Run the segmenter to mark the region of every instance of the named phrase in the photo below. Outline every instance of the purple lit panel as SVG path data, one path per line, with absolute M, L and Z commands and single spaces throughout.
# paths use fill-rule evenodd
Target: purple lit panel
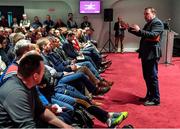
M 80 1 L 80 13 L 100 13 L 100 1 Z

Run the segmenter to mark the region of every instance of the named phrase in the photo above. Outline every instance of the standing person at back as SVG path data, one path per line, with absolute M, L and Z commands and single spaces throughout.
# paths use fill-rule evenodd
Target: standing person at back
M 125 34 L 124 32 L 126 28 L 125 25 L 125 24 L 121 17 L 118 17 L 118 21 L 117 22 L 116 21 L 114 25 L 115 37 L 115 46 L 118 51 L 119 44 L 119 40 L 121 44 L 121 53 L 123 53 L 123 42 Z
M 147 106 L 159 105 L 160 103 L 159 83 L 158 78 L 158 62 L 161 56 L 161 52 L 160 43 L 162 36 L 162 35 L 164 28 L 162 21 L 156 17 L 156 11 L 155 9 L 151 7 L 147 7 L 144 11 L 144 18 L 147 23 L 145 25 L 143 29 L 140 29 L 140 27 L 138 25 L 134 24 L 129 27 L 129 31 L 137 36 L 141 37 L 140 43 L 140 47 L 138 51 L 139 53 L 139 58 L 141 58 L 142 67 L 144 80 L 145 80 L 147 89 L 147 93 L 145 97 L 146 98 L 140 98 L 140 101 L 144 101 L 144 105 Z

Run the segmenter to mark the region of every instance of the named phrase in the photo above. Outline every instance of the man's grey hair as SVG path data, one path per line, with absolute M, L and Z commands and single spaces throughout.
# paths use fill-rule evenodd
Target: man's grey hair
M 17 59 L 21 58 L 21 57 L 25 52 L 30 50 L 30 48 L 31 42 L 28 40 L 22 39 L 20 40 L 15 44 L 14 51 L 15 54 Z

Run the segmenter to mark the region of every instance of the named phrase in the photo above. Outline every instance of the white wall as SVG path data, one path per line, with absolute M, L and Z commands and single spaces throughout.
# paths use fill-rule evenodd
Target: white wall
M 180 26 L 178 26 L 178 22 L 180 19 L 179 15 L 180 8 L 179 10 L 180 1 L 178 0 L 101 0 L 102 2 L 102 7 L 101 14 L 88 14 L 89 19 L 92 23 L 93 26 L 95 30 L 94 35 L 94 39 L 96 39 L 99 43 L 99 48 L 101 48 L 108 39 L 109 23 L 103 21 L 104 17 L 103 9 L 108 8 L 113 8 L 114 14 L 114 20 L 111 25 L 111 30 L 112 32 L 111 37 L 114 43 L 114 35 L 113 26 L 118 16 L 122 16 L 129 24 L 136 23 L 143 27 L 144 23 L 143 14 L 144 8 L 148 6 L 152 6 L 156 8 L 158 13 L 159 18 L 163 20 L 164 21 L 165 19 L 172 18 L 172 27 L 175 31 L 180 32 Z M 82 20 L 82 16 L 84 16 L 83 14 L 79 14 L 79 0 L 1 0 L 0 5 L 24 5 L 25 9 L 25 11 L 29 16 L 31 20 L 35 15 L 36 15 L 40 16 L 43 21 L 46 15 L 47 14 L 49 14 L 53 17 L 51 18 L 55 19 L 60 16 L 66 23 L 67 17 L 67 13 L 72 12 L 74 15 L 74 17 L 79 24 Z M 133 51 L 138 48 L 139 44 L 139 38 L 127 32 L 126 31 L 126 35 L 124 43 L 125 50 L 129 51 Z M 55 10 L 52 12 L 47 11 L 50 9 L 50 8 Z
M 170 1 L 168 0 L 113 0 L 115 1 L 108 2 L 110 3 L 106 6 L 114 9 L 114 21 L 112 25 L 112 29 L 115 21 L 117 21 L 117 17 L 120 16 L 122 16 L 127 23 L 131 24 L 135 23 L 140 25 L 141 27 L 142 28 L 145 23 L 143 16 L 144 7 L 151 6 L 157 9 L 158 14 L 159 18 L 163 20 L 169 18 L 171 14 L 170 13 L 170 7 L 169 9 Z M 131 51 L 136 50 L 139 46 L 139 38 L 131 34 L 126 31 L 126 35 L 124 43 L 125 50 L 127 51 Z M 107 27 L 103 29 L 103 32 L 100 38 L 101 40 L 102 41 L 107 35 L 108 28 Z M 104 23 L 104 26 L 107 26 L 107 23 Z M 113 34 L 115 33 L 112 33 L 112 40 L 113 38 Z M 163 6 L 162 4 L 163 2 Z
M 39 16 L 41 21 L 45 21 L 43 20 L 45 19 L 47 14 L 51 15 L 52 19 L 55 20 L 59 17 L 60 17 L 64 20 L 67 19 L 67 16 L 63 14 L 66 14 L 68 12 L 72 12 L 71 6 L 65 2 L 63 1 L 50 1 L 52 2 L 45 1 L 41 2 L 43 1 L 33 1 L 29 0 L 15 1 L 17 0 L 11 1 L 7 1 L 3 2 L 3 1 L 4 0 L 0 1 L 0 5 L 15 5 L 24 6 L 25 12 L 28 16 L 31 21 L 33 21 L 33 17 L 37 15 L 38 16 Z M 55 9 L 52 11 L 48 11 L 52 9 L 53 9 Z

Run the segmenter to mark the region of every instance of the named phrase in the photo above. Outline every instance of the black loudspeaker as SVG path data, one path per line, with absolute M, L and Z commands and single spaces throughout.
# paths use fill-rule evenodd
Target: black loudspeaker
M 104 9 L 104 20 L 105 22 L 109 22 L 113 21 L 113 9 L 111 8 L 107 8 L 109 9 Z

